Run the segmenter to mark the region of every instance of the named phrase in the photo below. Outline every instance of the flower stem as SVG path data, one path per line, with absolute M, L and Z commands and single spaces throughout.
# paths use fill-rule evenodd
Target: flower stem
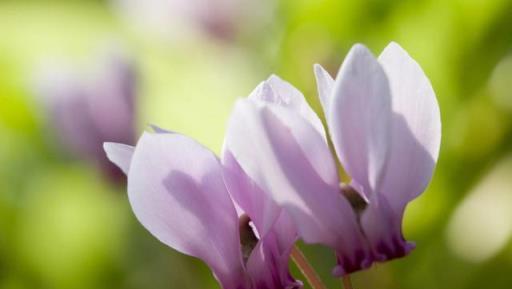
M 312 288 L 313 289 L 327 289 L 318 275 L 306 258 L 300 249 L 295 245 L 292 249 L 291 253 L 291 257 L 294 262 L 297 266 Z
M 345 289 L 353 289 L 350 277 L 350 275 L 345 275 L 342 277 L 343 287 Z

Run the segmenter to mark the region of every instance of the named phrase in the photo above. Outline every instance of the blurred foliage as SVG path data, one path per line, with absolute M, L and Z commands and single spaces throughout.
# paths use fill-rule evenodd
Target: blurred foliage
M 139 64 L 142 83 L 138 96 L 139 132 L 151 123 L 190 135 L 218 152 L 222 144 L 224 128 L 234 99 L 246 95 L 269 73 L 276 73 L 302 90 L 316 110 L 320 112 L 312 69 L 313 63 L 320 63 L 334 74 L 351 46 L 357 42 L 366 43 L 377 55 L 389 41 L 397 41 L 419 62 L 431 80 L 440 104 L 443 124 L 443 142 L 438 167 L 428 191 L 409 206 L 405 219 L 405 235 L 417 243 L 417 249 L 407 258 L 376 266 L 353 276 L 354 288 L 465 288 L 509 288 L 512 283 L 512 220 L 508 209 L 496 210 L 496 201 L 479 202 L 467 217 L 456 217 L 468 201 L 477 198 L 483 183 L 490 196 L 512 193 L 512 178 L 499 176 L 512 176 L 509 157 L 512 153 L 512 0 L 405 0 L 387 1 L 285 0 L 278 2 L 272 24 L 257 33 L 240 34 L 230 41 L 218 41 L 206 36 L 175 40 L 136 31 L 118 15 L 108 1 L 41 1 L 14 0 L 0 2 L 0 246 L 0 289 L 47 288 L 218 288 L 205 264 L 175 252 L 153 238 L 137 223 L 130 210 L 123 186 L 110 185 L 92 166 L 70 158 L 55 145 L 40 102 L 34 95 L 32 84 L 33 71 L 40 63 L 49 59 L 63 59 L 84 67 L 94 50 L 108 39 L 123 42 Z M 328 276 L 335 259 L 326 248 L 301 245 L 331 288 L 339 288 L 339 281 Z M 484 229 L 486 222 L 502 233 L 497 244 Z M 471 258 L 479 248 L 486 248 L 485 258 Z M 510 197 L 498 200 L 508 203 Z

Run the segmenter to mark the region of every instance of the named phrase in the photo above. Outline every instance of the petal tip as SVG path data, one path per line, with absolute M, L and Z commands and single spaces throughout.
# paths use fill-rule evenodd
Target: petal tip
M 369 49 L 363 44 L 359 43 L 357 43 L 352 46 L 347 55 L 347 59 L 349 56 L 362 55 L 373 55 Z
M 392 41 L 385 47 L 380 56 L 381 57 L 390 54 L 397 54 L 402 56 L 403 57 L 411 58 L 408 52 L 401 46 L 396 42 Z
M 148 124 L 148 127 L 155 133 L 167 133 L 171 134 L 175 132 L 168 130 L 167 130 L 160 127 L 156 125 L 152 124 Z
M 131 160 L 133 154 L 134 148 L 133 146 L 118 143 L 110 142 L 103 142 L 103 148 L 105 152 L 108 159 L 118 167 L 127 175 L 130 166 Z

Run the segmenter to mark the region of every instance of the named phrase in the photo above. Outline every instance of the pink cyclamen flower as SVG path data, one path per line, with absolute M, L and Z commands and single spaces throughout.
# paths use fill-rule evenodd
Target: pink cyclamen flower
M 274 205 L 265 199 L 269 196 L 264 193 L 245 175 L 229 152 L 225 151 L 222 164 L 212 152 L 193 140 L 185 136 L 155 128 L 155 133 L 144 133 L 135 147 L 116 143 L 105 143 L 104 147 L 110 160 L 119 166 L 128 175 L 128 195 L 134 213 L 143 226 L 163 243 L 183 253 L 203 260 L 211 269 L 214 275 L 224 289 L 286 289 L 301 288 L 302 284 L 291 277 L 288 270 L 289 255 L 297 236 L 293 223 L 280 207 Z M 270 222 L 264 217 L 267 212 L 278 217 Z M 238 216 L 236 208 L 240 211 Z
M 61 145 L 74 156 L 95 163 L 114 181 L 119 181 L 121 174 L 118 169 L 107 160 L 102 148 L 103 142 L 110 141 L 128 143 L 132 144 L 135 140 L 135 103 L 137 85 L 136 68 L 134 62 L 116 47 L 109 47 L 96 61 L 96 69 L 90 76 L 79 72 L 76 68 L 57 65 L 46 65 L 37 73 L 35 92 L 41 99 L 49 116 L 50 123 Z
M 348 54 L 335 80 L 319 65 L 314 65 L 319 95 L 329 130 L 327 135 L 320 120 L 306 102 L 303 95 L 289 84 L 274 76 L 261 84 L 249 98 L 237 102 L 229 124 L 226 145 L 242 168 L 256 184 L 271 195 L 273 200 L 287 211 L 296 224 L 299 236 L 309 243 L 320 243 L 335 249 L 338 264 L 333 270 L 333 275 L 340 276 L 366 268 L 376 261 L 385 261 L 407 255 L 415 245 L 404 240 L 401 227 L 405 205 L 424 191 L 430 180 L 438 157 L 441 134 L 440 112 L 434 92 L 429 81 L 417 63 L 397 43 L 390 43 L 377 59 L 362 45 L 355 45 Z M 335 157 L 328 146 L 330 141 L 333 145 L 337 158 L 351 179 L 350 183 L 341 185 Z

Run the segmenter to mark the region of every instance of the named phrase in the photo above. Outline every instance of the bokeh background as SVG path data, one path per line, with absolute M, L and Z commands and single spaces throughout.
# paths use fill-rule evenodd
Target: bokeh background
M 113 98 L 127 92 L 133 101 L 133 111 L 126 127 L 137 136 L 151 123 L 192 136 L 216 151 L 220 151 L 226 122 L 234 100 L 247 95 L 262 79 L 275 72 L 302 90 L 315 109 L 319 111 L 312 65 L 319 62 L 334 74 L 350 47 L 357 42 L 365 43 L 377 55 L 389 41 L 397 41 L 419 62 L 431 80 L 441 107 L 443 130 L 441 153 L 435 176 L 427 191 L 408 207 L 404 225 L 407 238 L 416 242 L 418 248 L 406 258 L 375 266 L 353 276 L 354 287 L 359 289 L 438 288 L 511 288 L 512 277 L 512 0 L 418 0 L 389 1 L 381 0 L 342 1 L 328 0 L 239 1 L 133 0 L 89 1 L 81 0 L 0 0 L 0 289 L 171 288 L 219 288 L 205 265 L 162 245 L 139 225 L 130 210 L 125 191 L 125 180 L 105 166 L 99 157 L 76 148 L 68 138 L 80 136 L 96 145 L 109 135 L 97 136 L 74 124 L 83 110 L 104 109 L 98 127 L 108 127 L 120 119 L 117 106 L 103 107 Z M 340 288 L 340 282 L 328 275 L 335 259 L 326 248 L 302 245 L 306 253 L 331 288 Z M 107 58 L 119 54 L 128 61 L 131 78 L 119 80 L 111 70 L 115 64 Z M 74 107 L 58 106 L 78 90 L 96 99 Z M 62 123 L 75 134 L 63 133 Z M 59 110 L 68 116 L 55 118 Z

